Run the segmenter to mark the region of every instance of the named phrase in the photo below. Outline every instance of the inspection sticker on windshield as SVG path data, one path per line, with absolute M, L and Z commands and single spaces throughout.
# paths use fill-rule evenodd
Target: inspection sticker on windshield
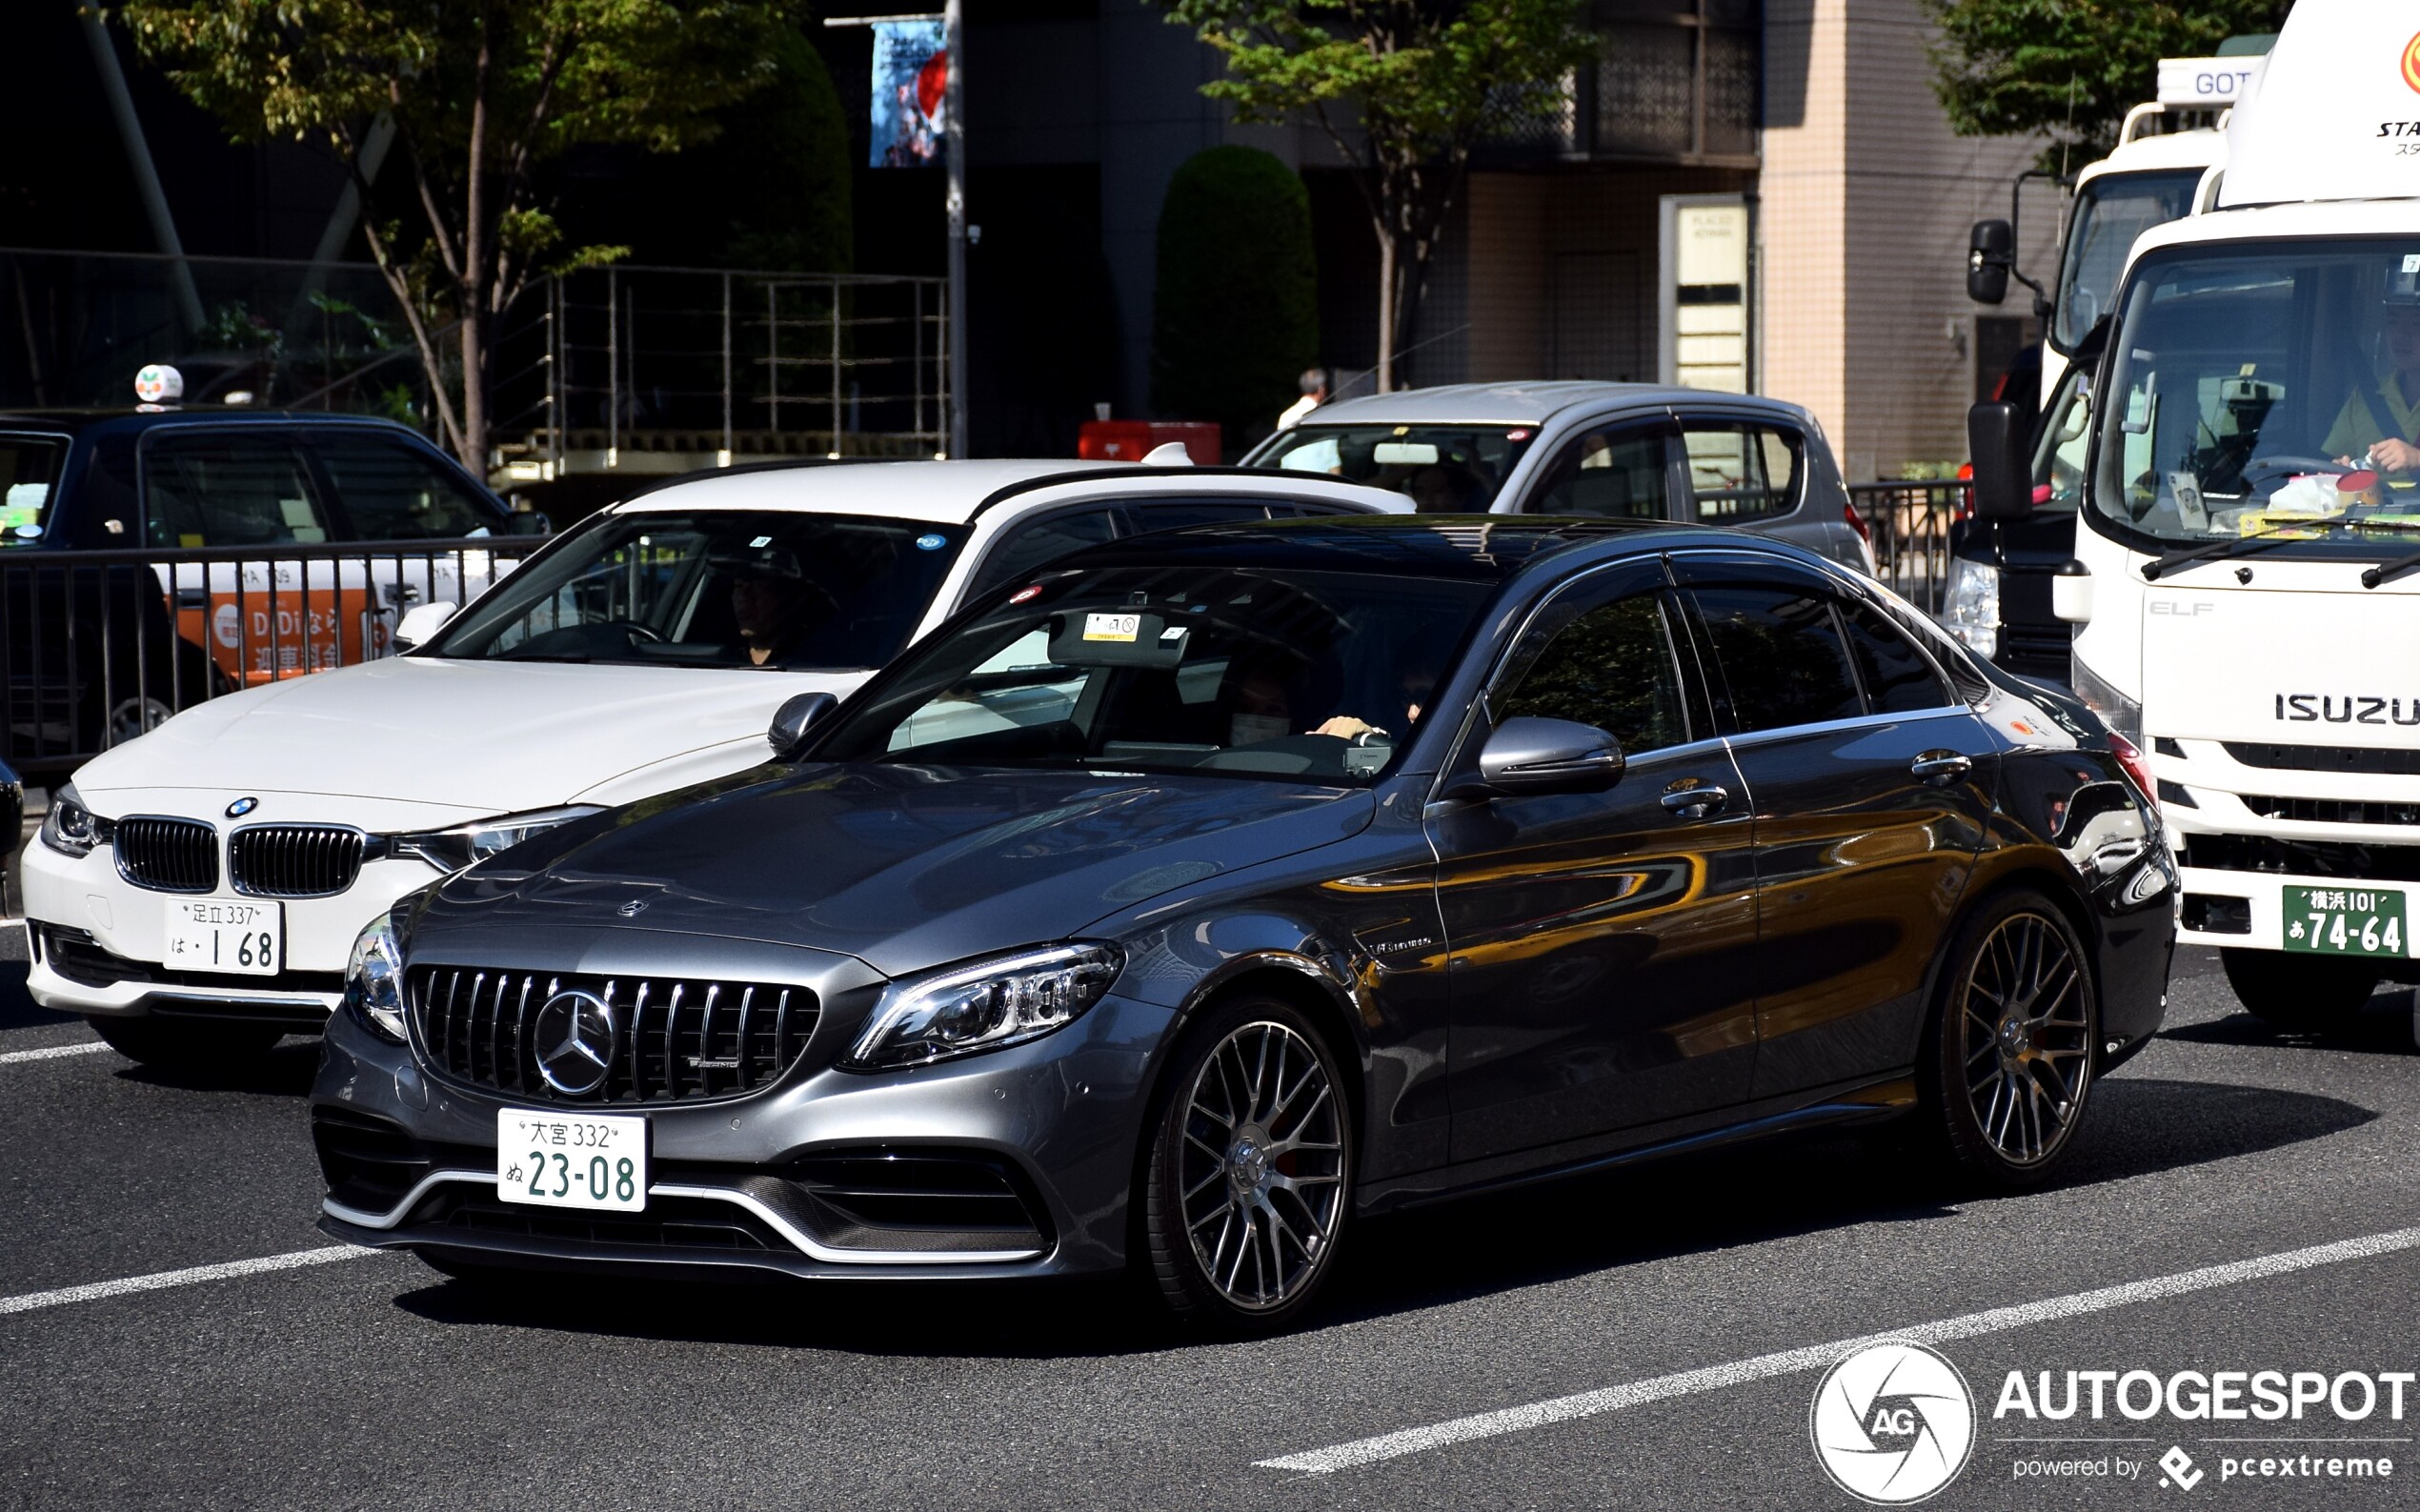
M 1119 614 L 1087 613 L 1082 639 L 1088 642 L 1099 641 L 1132 643 L 1138 640 L 1140 625 L 1140 615 L 1131 613 Z

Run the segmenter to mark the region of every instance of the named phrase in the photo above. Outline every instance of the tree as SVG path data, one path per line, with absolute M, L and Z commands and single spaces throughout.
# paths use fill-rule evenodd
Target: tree
M 175 86 L 242 140 L 282 137 L 329 143 L 374 206 L 363 162 L 373 138 L 390 130 L 418 214 L 406 220 L 365 214 L 363 226 L 373 260 L 404 311 L 446 441 L 466 465 L 484 474 L 491 442 L 487 399 L 494 323 L 536 274 L 613 259 L 620 248 L 564 248 L 540 170 L 574 145 L 626 142 L 671 152 L 711 137 L 716 112 L 774 76 L 773 42 L 792 23 L 790 0 L 127 0 L 122 12 L 146 56 L 165 64 Z M 460 375 L 459 404 L 453 395 L 443 347 L 449 319 Z
M 2048 171 L 2070 171 L 2108 153 L 2128 109 L 2152 95 L 2161 56 L 2208 56 L 2229 35 L 2276 31 L 2291 8 L 2290 0 L 1922 0 L 1941 36 L 1931 49 L 1937 95 L 1958 135 L 1982 136 L 2034 134 L 2047 140 L 2038 164 Z
M 1392 389 L 1398 353 L 1411 327 L 1439 241 L 1465 184 L 1472 149 L 1481 141 L 1562 108 L 1565 74 L 1594 59 L 1596 40 L 1582 28 L 1579 0 L 1166 0 L 1169 21 L 1191 27 L 1225 62 L 1225 77 L 1201 86 L 1204 95 L 1229 103 L 1241 121 L 1278 123 L 1310 115 L 1355 172 L 1380 252 L 1378 387 Z
M 1218 421 L 1230 451 L 1294 401 L 1299 374 L 1316 360 L 1318 350 L 1317 273 L 1308 196 L 1299 176 L 1271 153 L 1231 144 L 1204 150 L 1181 165 L 1169 185 L 1159 218 L 1153 341 L 1155 406 L 1167 414 Z

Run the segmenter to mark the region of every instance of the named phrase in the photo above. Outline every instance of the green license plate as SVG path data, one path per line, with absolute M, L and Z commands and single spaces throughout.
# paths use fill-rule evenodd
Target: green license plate
M 2284 889 L 2284 946 L 2287 951 L 2365 957 L 2406 958 L 2405 895 L 2399 891 L 2366 888 L 2312 888 L 2290 886 Z

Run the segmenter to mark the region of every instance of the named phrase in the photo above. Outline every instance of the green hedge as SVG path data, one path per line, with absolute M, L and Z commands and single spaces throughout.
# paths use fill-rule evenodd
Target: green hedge
M 1300 176 L 1268 151 L 1222 145 L 1198 153 L 1180 166 L 1169 184 L 1159 218 L 1153 344 L 1153 403 L 1163 418 L 1218 421 L 1230 455 L 1271 429 L 1279 413 L 1298 397 L 1297 378 L 1318 359 L 1317 272 L 1308 197 Z

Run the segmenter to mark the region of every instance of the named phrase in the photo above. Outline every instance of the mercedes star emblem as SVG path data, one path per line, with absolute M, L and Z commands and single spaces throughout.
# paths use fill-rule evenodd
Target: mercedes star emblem
M 625 917 L 635 917 L 645 910 L 649 904 L 644 898 L 631 900 L 619 906 L 616 911 L 619 916 Z
M 539 1072 L 549 1086 L 567 1097 L 584 1097 L 596 1091 L 606 1079 L 614 1052 L 615 1029 L 613 1006 L 588 992 L 574 990 L 555 993 L 539 1008 L 534 1024 L 534 1045 Z

